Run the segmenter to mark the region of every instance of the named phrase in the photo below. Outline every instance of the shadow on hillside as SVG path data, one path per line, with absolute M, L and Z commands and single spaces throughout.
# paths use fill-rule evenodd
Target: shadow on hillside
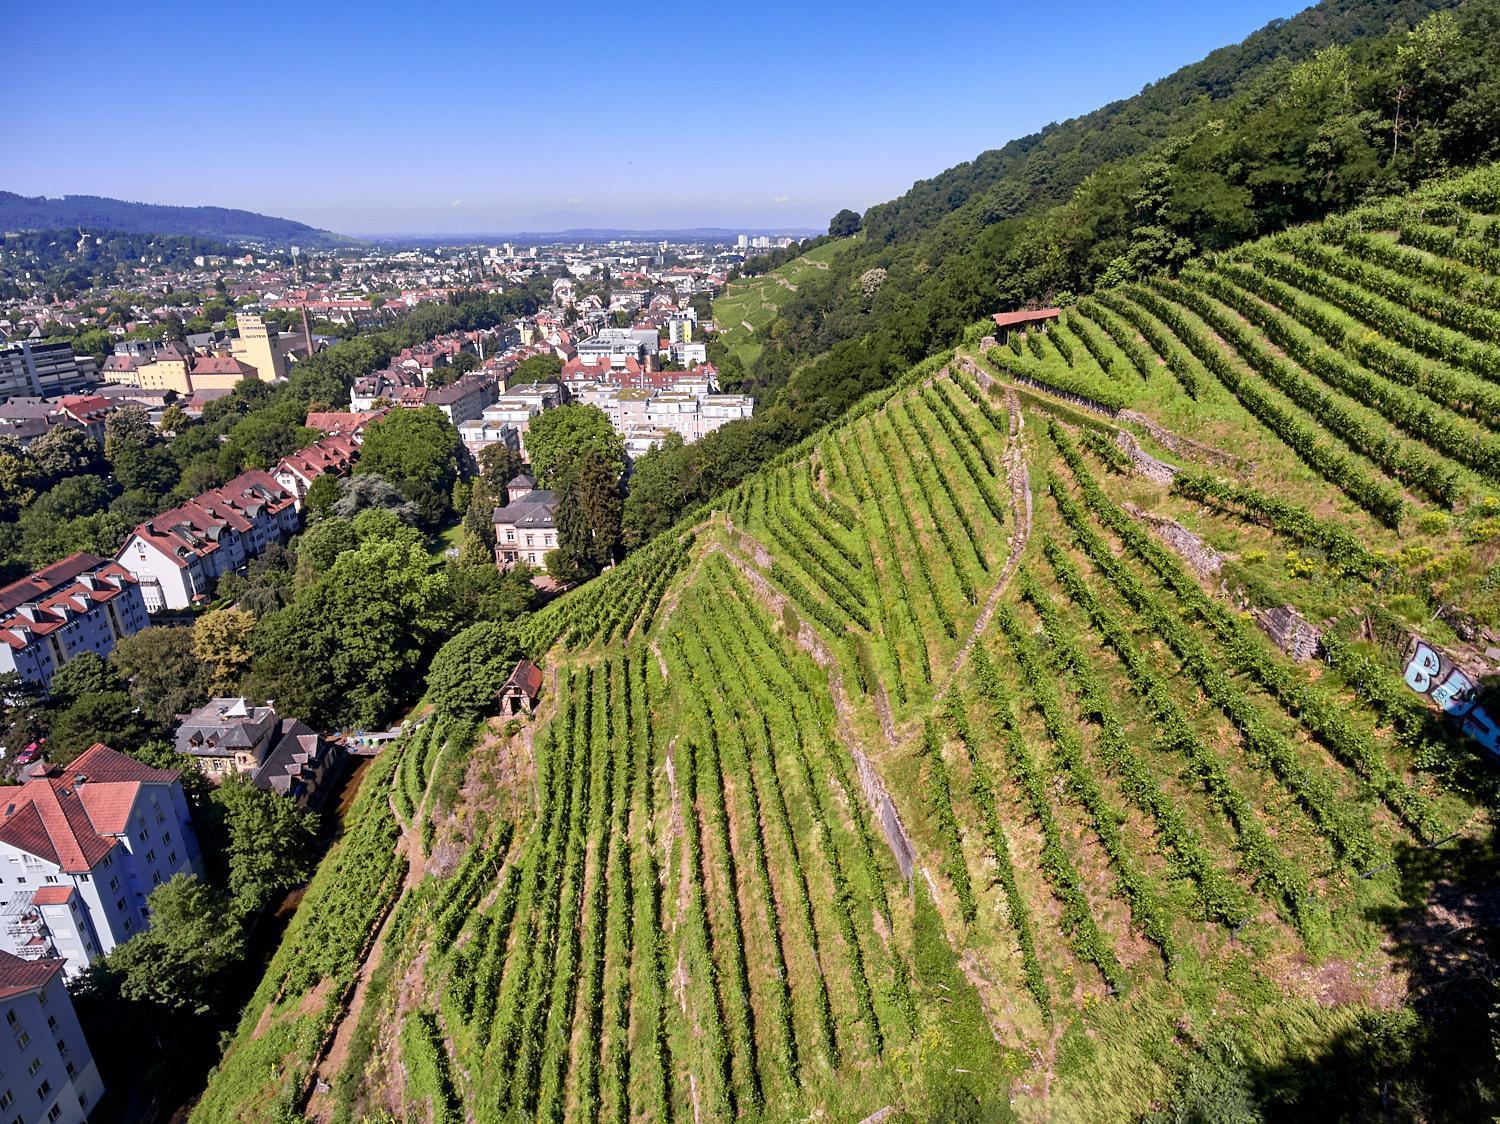
M 1407 1005 L 1391 1011 L 1365 1010 L 1351 1027 L 1329 1039 L 1312 1055 L 1265 1066 L 1245 1058 L 1228 1037 L 1205 1043 L 1179 1083 L 1170 1109 L 1149 1118 L 1156 1122 L 1347 1121 L 1475 1121 L 1495 1119 L 1500 1108 L 1500 839 L 1494 832 L 1487 839 L 1454 841 L 1434 850 L 1402 845 L 1394 858 L 1401 872 L 1401 905 L 1371 915 L 1387 932 L 1391 952 L 1410 977 Z

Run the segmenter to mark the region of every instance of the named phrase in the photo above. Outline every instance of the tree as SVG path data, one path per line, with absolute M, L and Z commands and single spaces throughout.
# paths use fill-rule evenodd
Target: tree
M 277 895 L 301 883 L 311 873 L 317 814 L 300 808 L 292 800 L 257 787 L 243 774 L 226 778 L 213 792 L 211 800 L 223 836 L 222 852 L 228 862 L 225 881 L 229 895 L 229 914 L 243 923 L 267 906 Z
M 502 443 L 494 443 L 484 447 L 478 455 L 479 478 L 499 504 L 504 504 L 506 497 L 506 486 L 521 470 L 523 462 L 519 452 Z
M 556 381 L 560 375 L 563 367 L 563 362 L 556 354 L 550 352 L 529 357 L 517 365 L 512 382 L 516 384 Z
M 82 695 L 58 714 L 51 726 L 48 742 L 48 758 L 64 764 L 97 742 L 122 751 L 151 736 L 151 727 L 127 693 L 121 689 Z
M 49 693 L 54 706 L 64 710 L 86 695 L 120 690 L 123 685 L 114 670 L 96 652 L 82 652 L 55 671 L 50 682 Z
M 559 576 L 568 581 L 595 574 L 611 561 L 619 543 L 621 522 L 621 501 L 615 475 L 596 450 L 588 450 L 570 468 L 561 486 L 556 512 L 558 534 Z
M 125 681 L 128 694 L 148 720 L 163 728 L 170 726 L 178 714 L 185 713 L 206 701 L 210 694 L 206 668 L 194 651 L 194 629 L 183 627 L 151 627 L 118 641 L 110 657 L 110 663 L 119 677 Z
M 382 508 L 394 511 L 404 522 L 415 523 L 420 517 L 420 511 L 389 481 L 377 474 L 367 473 L 341 479 L 339 483 L 340 495 L 330 511 L 333 516 L 350 520 L 363 509 Z
M 436 406 L 425 406 L 416 410 L 398 410 L 367 430 L 355 472 L 356 476 L 379 474 L 394 484 L 407 499 L 419 505 L 426 521 L 436 523 L 448 513 L 448 502 L 464 451 L 457 430 Z
M 862 220 L 860 214 L 852 209 L 843 208 L 831 219 L 828 229 L 829 236 L 837 238 L 849 237 L 859 232 L 862 225 Z
M 290 606 L 263 619 L 255 635 L 256 675 L 288 710 L 325 729 L 350 725 L 371 728 L 389 717 L 398 705 L 411 700 L 425 662 L 454 621 L 452 590 L 446 575 L 420 544 L 372 541 L 340 554 L 331 568 L 298 596 Z
M 96 441 L 83 430 L 66 425 L 57 425 L 37 439 L 27 450 L 35 470 L 50 482 L 57 483 L 71 477 L 102 472 L 105 467 L 101 449 Z
M 115 448 L 123 444 L 147 445 L 154 442 L 158 436 L 150 421 L 146 407 L 132 404 L 120 407 L 107 415 L 104 422 L 105 438 L 105 456 L 113 462 L 115 455 Z
M 310 527 L 294 541 L 296 559 L 294 586 L 299 591 L 309 586 L 319 577 L 330 569 L 340 554 L 359 546 L 352 521 L 334 516 Z
M 432 660 L 428 673 L 428 696 L 439 710 L 455 715 L 478 716 L 494 709 L 497 694 L 521 653 L 521 648 L 512 628 L 497 622 L 481 622 L 465 628 L 442 646 Z
M 607 415 L 595 405 L 569 404 L 542 413 L 531 421 L 527 434 L 527 446 L 534 474 L 542 487 L 553 487 L 562 479 L 573 462 L 588 452 L 594 452 L 616 480 L 624 470 L 624 439 L 613 427 Z
M 257 621 L 254 614 L 242 609 L 230 608 L 210 611 L 199 618 L 193 625 L 193 652 L 205 666 L 207 687 L 212 695 L 228 695 L 235 692 L 240 679 L 249 668 L 252 660 L 251 638 Z
M 172 403 L 166 407 L 161 416 L 160 423 L 161 430 L 165 433 L 175 436 L 185 431 L 191 425 L 191 420 L 185 410 L 178 403 Z
M 339 478 L 331 473 L 324 473 L 313 480 L 304 499 L 304 509 L 308 523 L 314 523 L 329 516 L 340 495 Z
M 147 903 L 151 913 L 151 927 L 118 947 L 89 969 L 82 990 L 112 992 L 124 999 L 175 1012 L 201 1015 L 215 1009 L 225 974 L 239 963 L 244 951 L 241 929 L 231 921 L 227 895 L 190 874 L 180 873 L 151 892 Z
M 494 510 L 497 505 L 497 498 L 483 478 L 477 478 L 474 482 L 467 507 L 464 513 L 462 525 L 467 535 L 479 543 L 484 552 L 492 559 L 495 545 L 494 524 Z

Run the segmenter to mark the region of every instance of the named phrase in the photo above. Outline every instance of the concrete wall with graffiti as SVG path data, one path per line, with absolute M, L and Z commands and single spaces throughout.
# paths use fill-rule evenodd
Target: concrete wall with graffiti
M 1482 687 L 1454 663 L 1448 653 L 1414 636 L 1404 671 L 1405 682 L 1411 689 L 1436 703 L 1448 718 L 1458 724 L 1462 731 L 1481 745 L 1493 756 L 1500 758 L 1500 727 L 1481 703 Z

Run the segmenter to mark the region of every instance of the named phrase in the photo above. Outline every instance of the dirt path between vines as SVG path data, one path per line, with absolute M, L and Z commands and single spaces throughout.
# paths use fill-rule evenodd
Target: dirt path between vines
M 1004 455 L 1011 494 L 1011 505 L 1015 526 L 1011 548 L 996 585 L 990 594 L 968 637 L 951 662 L 946 680 L 935 696 L 935 701 L 941 701 L 949 686 L 953 684 L 983 633 L 987 630 L 1012 577 L 1018 568 L 1032 529 L 1032 497 L 1028 469 L 1020 442 L 1024 421 L 1018 397 L 1007 391 L 1006 402 L 1010 418 L 1010 430 Z

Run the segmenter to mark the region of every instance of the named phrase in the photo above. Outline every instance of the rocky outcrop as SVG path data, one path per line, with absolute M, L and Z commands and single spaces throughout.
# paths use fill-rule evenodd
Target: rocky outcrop
M 1290 604 L 1270 609 L 1253 609 L 1252 614 L 1257 624 L 1278 648 L 1298 663 L 1312 658 L 1317 652 L 1321 639 L 1321 631 L 1303 618 Z
M 1165 486 L 1170 486 L 1179 470 L 1177 466 L 1153 458 L 1143 450 L 1135 436 L 1124 430 L 1119 430 L 1116 436 L 1116 443 L 1125 453 L 1131 462 L 1135 472 L 1155 483 Z
M 1143 522 L 1193 569 L 1200 578 L 1208 579 L 1217 578 L 1225 560 L 1225 556 L 1208 545 L 1198 536 L 1173 519 L 1147 513 L 1135 504 L 1127 503 L 1123 507 L 1135 518 Z

